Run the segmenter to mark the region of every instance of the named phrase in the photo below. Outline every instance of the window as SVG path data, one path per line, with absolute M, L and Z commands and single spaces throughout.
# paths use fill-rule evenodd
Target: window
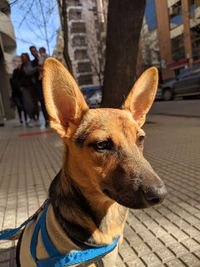
M 78 63 L 78 71 L 79 73 L 84 72 L 91 72 L 91 64 L 88 62 L 81 62 L 83 63 Z
M 92 84 L 93 83 L 92 76 L 93 75 L 80 75 L 78 78 L 78 84 L 81 85 Z
M 87 51 L 85 50 L 76 50 L 74 54 L 75 54 L 75 60 L 87 59 L 88 58 Z
M 85 33 L 86 32 L 85 23 L 79 22 L 74 22 L 72 25 L 71 29 L 71 33 Z
M 79 20 L 83 17 L 82 16 L 81 10 L 75 10 L 73 9 L 69 11 L 69 20 Z
M 177 61 L 181 59 L 184 59 L 185 58 L 185 54 L 184 43 L 183 34 L 180 35 L 172 39 L 172 54 L 173 60 Z
M 74 38 L 72 40 L 72 45 L 75 46 L 86 46 L 86 41 L 84 36 L 74 36 Z

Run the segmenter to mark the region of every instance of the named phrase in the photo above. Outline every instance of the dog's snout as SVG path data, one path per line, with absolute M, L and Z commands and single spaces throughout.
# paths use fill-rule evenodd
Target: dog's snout
M 151 187 L 144 191 L 144 196 L 146 201 L 151 205 L 153 205 L 161 203 L 163 201 L 167 194 L 167 190 L 164 184 L 161 185 L 157 187 L 158 186 L 155 186 Z

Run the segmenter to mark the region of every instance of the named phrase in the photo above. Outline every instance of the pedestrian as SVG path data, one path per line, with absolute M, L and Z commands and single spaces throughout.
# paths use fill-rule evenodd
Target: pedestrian
M 39 109 L 37 99 L 37 93 L 34 86 L 35 82 L 35 74 L 38 70 L 38 68 L 32 66 L 28 53 L 22 53 L 21 57 L 22 63 L 22 65 L 20 71 L 20 80 L 24 104 L 25 109 L 30 119 L 29 126 L 34 126 L 39 117 Z
M 42 84 L 42 68 L 45 60 L 47 56 L 46 51 L 47 50 L 43 47 L 40 48 L 40 54 L 38 51 L 36 47 L 34 46 L 30 46 L 29 49 L 31 53 L 34 58 L 31 62 L 33 67 L 37 67 L 38 69 L 38 70 L 35 74 L 35 81 L 36 79 L 35 88 L 38 93 L 38 98 L 40 103 L 43 116 L 45 120 L 45 126 L 48 127 L 49 125 L 49 118 L 45 105 L 43 93 Z
M 21 124 L 23 123 L 22 112 L 23 114 L 25 123 L 27 124 L 27 114 L 24 105 L 22 92 L 20 82 L 20 74 L 21 62 L 21 58 L 18 56 L 16 56 L 13 60 L 14 65 L 15 63 L 15 68 L 11 77 L 10 82 L 12 92 L 11 96 L 13 101 L 16 106 L 19 118 Z
M 40 47 L 39 50 L 39 64 L 42 66 L 47 58 L 48 58 L 48 54 L 46 53 L 46 49 L 44 47 Z
M 39 80 L 42 80 L 43 74 L 43 68 L 45 60 L 49 57 L 48 56 L 46 52 L 46 49 L 44 47 L 40 47 L 39 50 L 39 58 L 38 63 L 40 67 L 39 78 Z

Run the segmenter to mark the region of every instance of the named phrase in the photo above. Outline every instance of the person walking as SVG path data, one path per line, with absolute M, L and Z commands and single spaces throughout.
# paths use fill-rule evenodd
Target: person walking
M 34 46 L 30 46 L 29 49 L 31 53 L 34 58 L 31 62 L 33 67 L 37 67 L 39 71 L 35 72 L 35 78 L 36 82 L 35 86 L 38 93 L 38 98 L 40 103 L 43 116 L 45 120 L 45 126 L 48 127 L 49 125 L 49 116 L 46 109 L 44 100 L 42 84 L 42 70 L 44 62 L 47 56 L 46 51 L 46 49 L 42 47 L 41 49 L 40 47 L 40 54 L 38 51 L 36 47 Z
M 20 81 L 20 77 L 21 59 L 19 62 L 19 57 L 18 57 L 14 59 L 16 63 L 16 67 L 14 70 L 11 78 L 10 79 L 11 90 L 12 90 L 11 96 L 13 101 L 16 106 L 20 122 L 22 125 L 23 121 L 22 114 L 24 115 L 24 120 L 27 125 L 27 114 L 24 105 L 23 101 L 23 97 L 21 89 Z
M 22 92 L 24 104 L 25 109 L 30 119 L 29 126 L 34 126 L 39 117 L 39 109 L 37 99 L 37 93 L 34 86 L 35 82 L 35 78 L 34 76 L 37 71 L 38 71 L 38 67 L 33 67 L 30 60 L 28 53 L 22 53 L 21 57 L 22 63 L 22 65 L 20 71 L 20 81 L 22 89 Z
M 40 47 L 39 50 L 39 58 L 38 63 L 40 67 L 39 78 L 39 80 L 42 80 L 43 74 L 43 68 L 45 60 L 49 57 L 48 56 L 46 52 L 46 49 L 44 47 Z

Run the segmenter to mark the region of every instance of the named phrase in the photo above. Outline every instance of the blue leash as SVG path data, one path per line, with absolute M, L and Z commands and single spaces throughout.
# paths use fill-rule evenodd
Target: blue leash
M 12 229 L 1 234 L 0 235 L 0 240 L 8 239 L 9 238 L 13 236 L 20 230 L 25 226 L 31 221 L 33 220 L 33 217 L 32 217 L 30 218 L 29 218 L 23 223 L 18 227 L 14 229 Z
M 31 241 L 30 248 L 31 255 L 37 266 L 38 267 L 63 267 L 70 266 L 76 264 L 88 262 L 101 258 L 116 248 L 119 240 L 119 237 L 116 238 L 113 243 L 101 247 L 97 247 L 70 253 L 62 255 L 56 248 L 52 242 L 48 234 L 46 227 L 46 216 L 48 209 L 48 201 L 45 201 L 41 208 L 32 216 L 17 228 L 11 230 L 0 235 L 0 240 L 6 239 L 16 234 L 19 230 L 25 226 L 34 219 L 36 219 L 41 210 L 43 210 L 42 214 L 36 224 Z M 36 252 L 38 237 L 39 231 L 41 231 L 42 239 L 45 248 L 50 258 L 41 260 L 37 259 Z
M 39 209 L 30 217 L 18 227 L 4 232 L 1 234 L 0 235 L 0 240 L 2 240 L 10 238 L 13 236 L 24 227 L 30 222 L 33 220 L 35 220 L 40 212 L 48 205 L 48 198 Z

